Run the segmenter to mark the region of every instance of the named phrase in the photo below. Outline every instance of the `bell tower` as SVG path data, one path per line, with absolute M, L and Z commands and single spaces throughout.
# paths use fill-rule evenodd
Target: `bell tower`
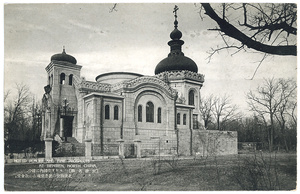
M 82 66 L 77 65 L 77 60 L 72 56 L 67 54 L 64 47 L 62 53 L 59 53 L 52 56 L 49 65 L 45 68 L 47 73 L 47 84 L 45 87 L 45 93 L 43 97 L 43 125 L 41 138 L 58 138 L 58 136 L 63 140 L 73 136 L 73 131 L 77 124 L 77 100 L 73 81 L 75 76 L 80 77 L 80 73 Z

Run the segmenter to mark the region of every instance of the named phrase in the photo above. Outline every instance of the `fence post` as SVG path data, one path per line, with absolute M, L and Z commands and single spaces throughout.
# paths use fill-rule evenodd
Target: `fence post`
M 125 157 L 124 154 L 124 140 L 123 139 L 120 139 L 116 141 L 119 142 L 119 157 L 124 158 Z
M 52 143 L 53 139 L 51 138 L 46 138 L 44 139 L 45 141 L 45 158 L 47 159 L 51 159 L 52 157 Z
M 90 139 L 86 139 L 84 140 L 85 142 L 85 155 L 86 159 L 91 159 L 92 157 L 91 151 L 92 147 L 91 149 L 91 144 L 92 140 Z
M 139 140 L 134 140 L 134 143 L 136 147 L 136 156 L 137 158 L 141 158 L 141 150 L 140 145 L 141 147 L 141 141 Z

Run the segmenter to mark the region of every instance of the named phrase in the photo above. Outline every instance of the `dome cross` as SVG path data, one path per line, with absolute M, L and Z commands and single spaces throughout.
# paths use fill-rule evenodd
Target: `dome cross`
M 175 21 L 174 22 L 174 26 L 176 30 L 178 26 L 177 16 L 177 12 L 179 9 L 177 5 L 175 5 L 173 13 L 174 13 Z

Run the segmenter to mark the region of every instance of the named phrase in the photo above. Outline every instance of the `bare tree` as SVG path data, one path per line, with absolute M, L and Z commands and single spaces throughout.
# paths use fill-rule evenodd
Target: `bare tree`
M 23 84 L 16 84 L 16 88 L 17 92 L 16 96 L 11 100 L 6 99 L 6 101 L 4 107 L 4 121 L 5 133 L 8 137 L 6 138 L 16 138 L 16 136 L 19 136 L 24 135 L 24 129 L 26 121 L 26 117 L 28 116 L 28 104 L 30 100 L 29 96 L 30 94 L 28 86 L 27 86 Z M 17 134 L 19 130 L 20 134 Z
M 202 97 L 200 100 L 200 104 L 199 109 L 201 113 L 201 118 L 202 118 L 204 122 L 204 126 L 207 130 L 208 125 L 211 121 L 213 116 L 213 107 L 215 103 L 213 95 L 210 95 L 210 96 L 206 98 Z
M 232 105 L 231 102 L 231 100 L 229 96 L 226 95 L 222 97 L 215 97 L 213 107 L 213 114 L 216 121 L 217 130 L 225 130 L 225 124 L 226 124 L 231 121 L 235 120 L 241 117 L 241 114 L 236 110 L 238 109 L 236 105 Z
M 297 54 L 296 38 L 297 32 L 297 8 L 296 4 L 285 3 L 281 4 L 276 4 L 266 3 L 262 4 L 246 3 L 238 4 L 234 3 L 226 4 L 225 3 L 219 4 L 212 4 L 214 8 L 208 3 L 201 3 L 201 5 L 199 13 L 202 14 L 203 8 L 206 15 L 216 22 L 219 28 L 211 29 L 220 33 L 225 44 L 226 45 L 213 51 L 212 54 L 220 50 L 233 48 L 239 50 L 234 53 L 250 48 L 267 54 L 276 55 L 291 55 L 296 56 Z M 239 42 L 229 43 L 224 36 L 229 37 Z
M 35 140 L 40 139 L 42 124 L 42 108 L 41 101 L 36 101 L 35 98 L 33 98 L 31 103 L 31 107 L 30 107 L 29 111 L 31 118 L 31 131 L 32 135 L 31 136 L 32 140 Z
M 295 126 L 297 126 L 297 101 L 293 101 L 292 103 L 291 101 L 291 111 L 289 112 L 286 113 L 289 114 L 292 119 L 292 121 Z
M 293 117 L 291 118 L 290 115 L 292 115 L 295 110 L 296 90 L 296 82 L 292 80 L 279 80 L 279 84 L 281 89 L 281 95 L 283 99 L 282 102 L 278 107 L 278 111 L 275 115 L 275 117 L 280 126 L 280 129 L 281 135 L 286 151 L 289 151 L 289 149 L 286 136 L 286 124 L 288 120 L 289 119 L 294 119 Z
M 238 109 L 236 105 L 231 104 L 231 102 L 230 97 L 226 95 L 221 97 L 216 97 L 212 95 L 208 96 L 210 97 L 205 98 L 201 98 L 201 102 L 199 108 L 203 121 L 204 119 L 205 128 L 208 128 L 209 123 L 214 123 L 217 130 L 224 130 L 226 129 L 226 125 L 233 121 L 239 119 L 241 114 L 236 110 Z
M 273 151 L 273 146 L 275 127 L 275 120 L 276 118 L 280 119 L 280 111 L 284 116 L 287 106 L 286 108 L 287 104 L 293 96 L 294 92 L 296 88 L 296 85 L 289 81 L 281 79 L 277 79 L 271 78 L 273 79 L 265 79 L 263 84 L 256 89 L 256 91 L 250 91 L 247 95 L 249 105 L 251 110 L 255 112 L 261 117 L 265 124 L 267 129 L 268 129 L 268 133 L 269 151 Z

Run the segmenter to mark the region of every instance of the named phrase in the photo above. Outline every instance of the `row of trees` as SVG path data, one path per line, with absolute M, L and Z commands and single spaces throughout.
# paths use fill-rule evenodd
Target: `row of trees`
M 212 130 L 216 129 L 217 130 L 230 130 L 230 123 L 241 118 L 241 113 L 238 112 L 238 108 L 237 106 L 232 104 L 231 101 L 230 97 L 226 95 L 222 97 L 218 97 L 213 95 L 211 95 L 206 98 L 202 98 L 200 103 L 200 107 L 199 107 L 201 114 L 201 116 L 204 122 L 204 127 L 207 129 Z
M 32 143 L 39 141 L 41 132 L 42 120 L 41 111 L 41 107 L 40 103 L 37 103 L 29 89 L 29 87 L 23 84 L 16 84 L 15 90 L 9 90 L 5 91 L 4 96 L 4 138 L 6 145 L 6 151 L 9 151 L 11 149 L 18 149 L 18 147 L 22 147 L 24 145 L 31 146 Z
M 296 82 L 291 79 L 273 79 L 265 79 L 263 83 L 255 90 L 248 92 L 246 96 L 250 111 L 253 116 L 245 116 L 239 111 L 237 106 L 232 103 L 230 97 L 226 95 L 221 97 L 211 95 L 201 98 L 201 102 L 199 107 L 205 128 L 209 130 L 231 130 L 238 131 L 239 142 L 260 142 L 271 151 L 276 147 L 281 147 L 288 151 L 296 148 L 297 122 L 297 114 L 296 110 L 297 106 L 297 90 Z M 41 105 L 35 101 L 26 85 L 16 84 L 16 95 L 12 97 L 10 91 L 6 91 L 4 95 L 4 133 L 5 141 L 10 141 L 14 140 L 23 141 L 38 141 L 40 137 L 42 121 L 41 120 Z
M 263 55 L 251 79 L 253 79 L 258 69 L 266 57 L 278 55 L 285 56 L 297 56 L 297 5 L 290 3 L 223 3 L 219 4 L 201 3 L 194 5 L 200 9 L 199 14 L 202 20 L 207 16 L 217 24 L 216 27 L 208 30 L 218 32 L 224 44 L 220 45 L 215 49 L 213 47 L 209 54 L 209 59 L 216 53 L 222 50 L 233 50 L 231 56 L 242 51 L 258 51 Z M 250 111 L 253 113 L 253 117 L 241 118 L 241 114 L 236 113 L 236 106 L 230 105 L 228 97 L 215 97 L 211 96 L 203 99 L 200 107 L 206 129 L 214 128 L 221 130 L 238 130 L 239 134 L 239 141 L 256 141 L 266 145 L 271 152 L 276 147 L 284 147 L 287 151 L 296 147 L 297 122 L 296 111 L 297 106 L 296 87 L 296 81 L 288 79 L 265 79 L 263 83 L 256 90 L 248 92 L 246 96 Z
M 237 130 L 239 135 L 239 141 L 246 142 L 259 142 L 272 151 L 274 147 L 283 148 L 287 151 L 296 148 L 297 120 L 297 114 L 296 110 L 297 106 L 297 89 L 296 82 L 291 79 L 265 79 L 263 83 L 255 90 L 249 91 L 246 96 L 250 111 L 254 115 L 245 117 L 239 112 L 236 105 L 232 105 L 229 96 L 217 97 L 212 95 L 201 99 L 200 108 L 205 128 L 211 130 Z

